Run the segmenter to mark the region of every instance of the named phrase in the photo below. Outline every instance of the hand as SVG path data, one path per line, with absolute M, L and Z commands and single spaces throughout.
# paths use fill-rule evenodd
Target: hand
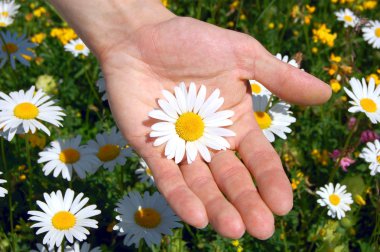
M 290 102 L 302 104 L 316 104 L 326 101 L 330 95 L 329 87 L 312 76 L 278 60 L 264 49 L 256 40 L 247 35 L 227 30 L 191 18 L 171 17 L 161 22 L 141 27 L 127 37 L 112 44 L 108 49 L 103 51 L 100 57 L 103 71 L 105 75 L 109 102 L 117 124 L 134 149 L 146 160 L 153 173 L 158 188 L 178 215 L 186 222 L 196 227 L 203 228 L 209 221 L 217 232 L 226 237 L 239 238 L 246 230 L 253 236 L 264 240 L 274 233 L 274 221 L 273 214 L 284 215 L 291 210 L 293 202 L 291 188 L 278 156 L 254 120 L 250 89 L 247 83 L 247 79 L 255 79 L 264 84 L 279 97 Z M 206 163 L 199 158 L 189 166 L 185 161 L 177 165 L 163 155 L 163 146 L 153 147 L 153 139 L 149 138 L 150 126 L 157 121 L 148 118 L 148 112 L 158 107 L 157 98 L 163 98 L 161 91 L 165 89 L 172 92 L 174 87 L 183 81 L 188 84 L 193 80 L 199 89 L 200 84 L 206 84 L 208 95 L 216 88 L 220 89 L 225 101 L 222 109 L 234 110 L 234 125 L 230 127 L 238 136 L 228 139 L 231 145 L 231 150 L 214 152 L 210 163 Z M 239 152 L 243 163 L 235 155 L 235 151 Z

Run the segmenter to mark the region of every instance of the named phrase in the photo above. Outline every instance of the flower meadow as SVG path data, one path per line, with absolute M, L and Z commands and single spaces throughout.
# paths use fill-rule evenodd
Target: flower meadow
M 278 98 L 256 80 L 246 80 L 251 91 L 254 116 L 265 137 L 276 148 L 293 189 L 295 206 L 288 215 L 276 218 L 276 231 L 270 239 L 262 241 L 245 234 L 239 241 L 221 237 L 209 226 L 200 230 L 183 223 L 156 189 L 153 176 L 147 164 L 129 145 L 115 124 L 108 104 L 104 78 L 97 60 L 84 43 L 46 1 L 0 0 L 0 251 L 270 251 L 380 251 L 380 233 L 380 134 L 378 126 L 380 121 L 380 7 L 378 1 L 351 0 L 301 1 L 284 1 L 166 0 L 162 3 L 177 15 L 190 16 L 229 29 L 240 31 L 254 36 L 278 59 L 312 74 L 330 84 L 333 93 L 331 98 L 325 105 L 308 107 L 292 105 Z M 209 163 L 211 150 L 225 150 L 231 147 L 226 139 L 237 134 L 227 128 L 232 124 L 233 111 L 221 110 L 224 94 L 217 89 L 213 93 L 200 83 L 180 83 L 172 90 L 163 90 L 163 97 L 147 116 L 155 119 L 150 135 L 154 146 L 164 145 L 164 155 L 175 162 L 193 162 L 197 156 Z

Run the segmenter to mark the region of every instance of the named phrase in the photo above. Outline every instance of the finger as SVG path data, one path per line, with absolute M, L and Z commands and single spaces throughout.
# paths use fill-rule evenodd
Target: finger
M 185 182 L 178 166 L 171 160 L 155 157 L 145 159 L 152 171 L 155 181 L 156 186 L 166 199 L 173 210 L 183 221 L 197 228 L 204 228 L 208 223 L 206 211 L 202 202 L 189 188 Z
M 267 140 L 259 128 L 250 131 L 243 139 L 238 148 L 239 154 L 240 154 L 245 165 L 246 165 L 253 175 L 261 196 L 270 209 L 277 215 L 285 215 L 293 208 L 293 198 L 292 191 L 289 180 L 284 171 L 280 159 L 270 143 Z
M 196 161 L 190 165 L 188 163 L 181 165 L 181 170 L 187 184 L 190 188 L 201 200 L 206 208 L 207 214 L 211 224 L 220 235 L 233 239 L 238 239 L 245 233 L 245 227 L 239 213 L 225 198 L 216 184 L 208 166 L 203 161 Z
M 274 218 L 271 211 L 265 204 L 261 198 L 254 185 L 250 174 L 239 159 L 236 157 L 234 152 L 230 151 L 224 151 L 216 154 L 213 158 L 210 164 L 211 171 L 219 187 L 239 212 L 245 224 L 247 231 L 253 236 L 259 239 L 266 239 L 272 236 L 274 229 Z
M 280 98 L 291 103 L 303 105 L 311 105 L 324 103 L 331 97 L 331 90 L 330 86 L 313 76 L 278 59 L 270 53 L 260 44 L 254 39 L 250 48 L 250 57 L 254 58 L 253 69 L 254 79 L 258 81 L 268 88 L 269 90 Z

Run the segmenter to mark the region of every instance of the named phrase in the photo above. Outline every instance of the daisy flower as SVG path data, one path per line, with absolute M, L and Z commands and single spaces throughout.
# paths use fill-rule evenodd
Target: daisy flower
M 372 142 L 368 142 L 366 146 L 362 151 L 359 156 L 359 157 L 364 159 L 367 163 L 370 163 L 369 169 L 371 170 L 370 175 L 374 176 L 378 173 L 380 173 L 380 144 L 379 140 L 375 140 L 372 144 Z
M 17 36 L 17 33 L 12 33 L 8 31 L 5 33 L 0 31 L 0 35 L 2 38 L 0 41 L 0 67 L 3 67 L 9 58 L 12 68 L 15 69 L 16 67 L 16 60 L 17 60 L 24 65 L 30 66 L 29 61 L 25 59 L 25 56 L 30 58 L 34 57 L 34 53 L 30 49 L 35 47 L 38 45 L 28 41 L 28 39 L 25 39 L 26 35 L 24 34 L 20 37 Z
M 103 167 L 109 170 L 109 171 L 113 171 L 117 164 L 124 165 L 127 157 L 131 156 L 133 150 L 129 147 L 126 147 L 127 141 L 123 137 L 121 133 L 117 131 L 117 130 L 114 126 L 109 133 L 96 134 L 96 140 L 90 140 L 87 145 L 92 149 L 96 150 L 96 155 Z
M 229 142 L 223 137 L 231 137 L 236 135 L 233 131 L 221 127 L 233 125 L 233 123 L 229 118 L 233 116 L 234 112 L 230 110 L 216 111 L 224 104 L 224 99 L 219 97 L 221 91 L 217 88 L 206 101 L 206 87 L 202 84 L 197 94 L 195 83 L 190 83 L 189 91 L 183 82 L 174 88 L 175 96 L 166 90 L 162 90 L 165 100 L 159 98 L 158 103 L 161 109 L 152 110 L 149 114 L 150 117 L 164 121 L 153 124 L 151 130 L 150 137 L 157 137 L 153 144 L 155 147 L 166 143 L 164 155 L 169 159 L 175 159 L 175 164 L 181 162 L 186 152 L 187 162 L 190 164 L 195 160 L 198 152 L 206 162 L 210 162 L 211 155 L 207 147 L 216 150 L 225 150 L 230 147 Z
M 295 67 L 298 68 L 300 67 L 298 63 L 297 63 L 295 59 L 291 59 L 289 62 L 289 56 L 287 55 L 282 56 L 280 53 L 277 53 L 276 56 L 276 58 Z
M 78 194 L 74 199 L 75 194 L 73 190 L 67 189 L 64 196 L 62 194 L 60 190 L 53 192 L 50 195 L 44 192 L 44 198 L 46 202 L 37 201 L 37 205 L 44 211 L 27 211 L 30 216 L 29 220 L 38 222 L 30 226 L 33 228 L 38 228 L 36 234 L 46 233 L 42 244 L 48 244 L 50 248 L 55 246 L 59 247 L 65 237 L 69 243 L 73 243 L 74 239 L 81 241 L 87 239 L 89 232 L 86 228 L 98 228 L 97 221 L 89 218 L 98 215 L 102 212 L 96 209 L 96 205 L 85 206 L 89 199 L 87 198 L 82 198 L 84 194 L 82 193 Z
M 8 190 L 0 186 L 0 197 L 4 197 L 6 193 L 7 195 L 8 191 Z M 0 184 L 6 183 L 8 181 L 1 179 L 0 180 Z M 0 175 L 2 175 L 2 172 L 0 172 Z
M 11 92 L 9 96 L 2 92 L 0 92 L 0 127 L 4 132 L 8 132 L 8 140 L 10 141 L 16 133 L 29 133 L 27 132 L 35 133 L 37 129 L 43 131 L 50 136 L 50 130 L 40 121 L 44 121 L 59 127 L 63 125 L 59 122 L 63 120 L 62 116 L 65 116 L 61 107 L 55 105 L 55 101 L 51 100 L 51 96 L 46 95 L 42 90 L 38 90 L 35 94 L 35 87 L 33 86 L 27 91 L 21 90 L 17 92 Z
M 74 138 L 65 140 L 59 139 L 55 141 L 51 142 L 49 147 L 45 148 L 45 150 L 39 153 L 40 157 L 37 162 L 40 163 L 46 163 L 43 168 L 44 174 L 47 176 L 54 170 L 53 176 L 56 177 L 61 173 L 63 178 L 70 181 L 72 177 L 72 170 L 74 169 L 78 176 L 82 179 L 86 177 L 86 172 L 90 174 L 95 173 L 100 164 L 98 158 L 96 157 L 97 149 L 86 146 L 80 146 L 81 140 L 81 136 L 77 136 Z
M 6 27 L 13 23 L 14 20 L 12 20 L 14 19 L 8 16 L 4 16 L 0 15 L 0 28 L 2 27 Z
M 44 246 L 43 244 L 39 243 L 36 244 L 37 250 L 32 249 L 32 250 L 29 251 L 32 252 L 60 252 L 62 251 L 62 247 L 61 246 L 56 249 L 53 247 L 49 248 Z M 63 251 L 66 252 L 66 250 Z
M 171 229 L 181 227 L 183 226 L 179 223 L 180 219 L 176 216 L 163 197 L 157 192 L 152 195 L 147 192 L 144 193 L 143 197 L 137 192 L 131 192 L 118 202 L 116 210 L 120 215 L 116 217 L 120 222 L 113 229 L 120 231 L 120 235 L 126 235 L 123 242 L 127 246 L 134 244 L 136 248 L 139 244 L 140 239 L 144 239 L 149 247 L 154 244 L 161 244 L 161 234 L 168 235 L 172 235 Z
M 103 94 L 101 98 L 103 101 L 107 100 L 107 96 L 105 84 L 105 79 L 102 72 L 101 72 L 99 76 L 99 78 L 97 82 L 96 83 L 97 88 L 98 86 L 98 91 Z
M 380 21 L 376 20 L 374 21 L 369 21 L 369 24 L 367 25 L 362 29 L 364 40 L 368 42 L 372 47 L 376 49 L 380 49 Z
M 344 185 L 336 184 L 335 189 L 333 184 L 329 183 L 315 192 L 322 198 L 317 201 L 321 206 L 326 206 L 328 209 L 328 215 L 332 217 L 332 218 L 336 218 L 340 219 L 345 217 L 345 212 L 351 210 L 349 205 L 353 203 L 351 193 L 346 193 L 346 186 Z
M 90 251 L 90 244 L 86 242 L 83 243 L 81 247 L 79 243 L 79 242 L 76 241 L 73 246 L 66 246 L 65 251 L 66 252 L 101 252 L 101 251 L 100 247 L 98 247 L 92 248 Z
M 348 102 L 353 105 L 348 111 L 352 113 L 360 112 L 364 112 L 371 122 L 375 124 L 380 121 L 380 86 L 375 87 L 375 82 L 373 78 L 370 79 L 368 85 L 363 77 L 362 82 L 355 78 L 350 78 L 350 84 L 353 91 L 349 91 L 345 86 L 344 89 L 347 94 L 353 101 Z
M 144 159 L 140 158 L 139 165 L 140 163 L 140 168 L 136 169 L 135 174 L 139 176 L 138 177 L 142 183 L 147 182 L 149 186 L 153 185 L 154 183 L 154 178 L 150 168 L 148 166 Z
M 249 80 L 249 83 L 251 87 L 252 95 L 260 95 L 271 96 L 272 94 L 266 87 L 257 81 L 255 80 Z
M 80 38 L 76 39 L 74 39 L 69 41 L 64 47 L 66 51 L 70 52 L 76 57 L 80 54 L 81 54 L 85 56 L 89 56 L 87 55 L 91 52 L 90 51 L 88 48 Z
M 270 103 L 270 107 L 267 112 L 266 109 L 268 105 L 269 99 L 267 96 L 253 96 L 252 98 L 253 102 L 254 116 L 259 126 L 262 130 L 266 138 L 272 143 L 275 139 L 274 134 L 278 136 L 283 139 L 287 139 L 285 133 L 290 133 L 292 130 L 288 127 L 297 120 L 291 116 L 290 105 L 282 101 L 277 103 L 273 107 Z
M 343 21 L 344 23 L 344 27 L 348 27 L 349 26 L 354 27 L 358 24 L 359 20 L 359 19 L 350 9 L 346 8 L 344 10 L 342 9 L 334 13 L 337 17 L 338 21 Z
M 18 12 L 20 5 L 17 4 L 16 5 L 14 0 L 12 1 L 7 0 L 3 1 L 0 1 L 0 17 L 9 17 L 13 18 Z

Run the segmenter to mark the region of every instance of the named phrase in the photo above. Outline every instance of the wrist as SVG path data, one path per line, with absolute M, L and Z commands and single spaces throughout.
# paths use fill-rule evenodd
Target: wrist
M 79 1 L 75 0 L 51 0 L 52 5 L 60 12 L 65 19 L 75 30 L 81 38 L 97 57 L 117 43 L 128 38 L 137 30 L 148 25 L 153 25 L 175 17 L 175 15 L 164 7 L 160 0 L 83 0 Z

